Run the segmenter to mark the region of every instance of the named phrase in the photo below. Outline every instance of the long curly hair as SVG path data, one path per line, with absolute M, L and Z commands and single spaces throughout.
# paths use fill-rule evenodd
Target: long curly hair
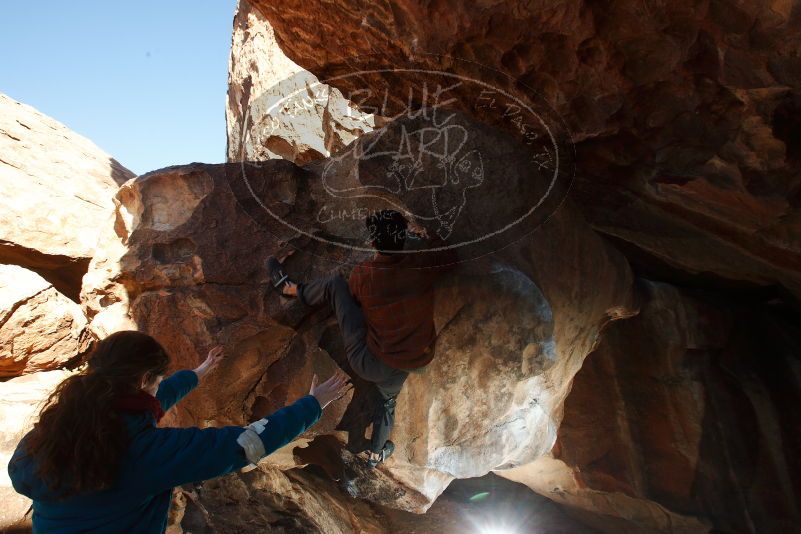
M 43 406 L 38 420 L 25 440 L 25 451 L 33 460 L 38 475 L 50 489 L 63 497 L 76 494 L 107 489 L 113 485 L 118 474 L 123 454 L 130 442 L 124 423 L 114 404 L 117 397 L 138 392 L 141 385 L 167 373 L 170 361 L 163 347 L 151 336 L 135 331 L 120 331 L 99 341 L 89 357 L 87 370 L 69 377 L 59 384 Z

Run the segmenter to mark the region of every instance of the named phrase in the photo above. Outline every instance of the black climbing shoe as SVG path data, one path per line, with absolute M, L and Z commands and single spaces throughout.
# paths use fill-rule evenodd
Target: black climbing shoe
M 270 256 L 268 259 L 266 264 L 270 280 L 272 287 L 283 296 L 287 298 L 295 298 L 295 296 L 285 293 L 285 290 L 289 284 L 294 283 L 285 272 L 282 264 L 274 257 Z
M 368 467 L 375 468 L 381 463 L 391 456 L 395 449 L 395 444 L 391 441 L 387 441 L 384 446 L 380 453 L 378 458 L 374 458 L 372 454 L 369 455 L 367 465 L 368 463 Z

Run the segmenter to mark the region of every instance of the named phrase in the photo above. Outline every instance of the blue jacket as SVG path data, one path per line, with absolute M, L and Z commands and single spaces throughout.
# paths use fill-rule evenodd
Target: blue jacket
M 173 486 L 210 479 L 239 469 L 249 464 L 242 447 L 236 440 L 245 428 L 234 426 L 204 429 L 194 428 L 158 428 L 152 413 L 125 415 L 128 431 L 132 441 L 123 461 L 118 482 L 113 489 L 73 496 L 58 501 L 37 476 L 33 460 L 24 453 L 23 438 L 10 461 L 8 471 L 15 490 L 33 500 L 33 531 L 66 533 L 85 532 L 133 532 L 160 533 L 165 531 Z M 268 417 L 265 430 L 259 434 L 267 454 L 289 443 L 317 421 L 321 414 L 320 404 L 310 395 Z M 194 372 L 184 370 L 175 373 L 161 383 L 156 396 L 165 412 L 197 386 L 198 378 Z

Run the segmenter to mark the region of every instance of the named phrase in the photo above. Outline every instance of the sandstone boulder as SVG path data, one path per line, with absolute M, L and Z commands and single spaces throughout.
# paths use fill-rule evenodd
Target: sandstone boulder
M 348 144 L 363 133 L 373 130 L 376 118 L 371 114 L 363 113 L 345 99 L 340 91 L 324 83 L 286 57 L 277 44 L 272 27 L 259 11 L 253 9 L 247 0 L 240 0 L 236 11 L 229 67 L 229 85 L 226 115 L 228 140 L 227 161 L 258 161 L 275 158 L 283 158 L 302 165 L 309 161 L 326 157 Z
M 345 271 L 366 253 L 316 238 L 332 231 L 315 220 L 322 204 L 330 200 L 322 183 L 323 162 L 302 168 L 284 160 L 245 164 L 177 166 L 141 176 L 123 186 L 117 196 L 116 225 L 103 236 L 101 249 L 89 267 L 82 299 L 93 330 L 101 336 L 113 325 L 131 324 L 155 336 L 168 348 L 176 368 L 196 366 L 213 344 L 225 344 L 227 357 L 217 372 L 171 414 L 169 422 L 182 425 L 241 424 L 267 414 L 307 392 L 312 374 L 327 375 L 339 365 L 348 371 L 338 331 L 327 310 L 306 310 L 296 301 L 285 301 L 269 290 L 264 262 L 270 254 L 287 258 L 287 268 L 300 280 Z M 427 509 L 452 479 L 474 477 L 528 463 L 551 449 L 571 380 L 608 321 L 635 313 L 631 298 L 631 274 L 624 259 L 592 232 L 568 202 L 538 229 L 499 249 L 486 251 L 482 259 L 465 263 L 438 288 L 435 319 L 439 335 L 436 361 L 422 374 L 412 374 L 400 397 L 395 438 L 399 447 L 394 459 L 380 472 L 369 471 L 353 455 L 364 449 L 367 420 L 366 401 L 375 392 L 357 379 L 355 393 L 327 410 L 323 420 L 298 443 L 308 445 L 289 452 L 290 463 L 320 465 L 352 495 L 397 508 L 421 512 Z M 301 232 L 265 214 L 265 205 L 281 212 L 283 221 L 306 221 L 309 232 Z M 466 205 L 465 220 L 475 222 L 486 207 L 479 203 Z M 358 225 L 341 224 L 348 231 Z
M 0 378 L 59 368 L 79 357 L 88 348 L 89 338 L 86 328 L 86 321 L 80 306 L 60 293 L 47 281 L 37 274 L 21 267 L 0 264 Z
M 134 175 L 90 141 L 31 107 L 0 94 L 0 262 L 19 265 L 38 272 L 64 294 L 77 301 L 82 277 L 94 252 L 100 230 L 107 222 L 113 210 L 112 198 L 119 185 Z

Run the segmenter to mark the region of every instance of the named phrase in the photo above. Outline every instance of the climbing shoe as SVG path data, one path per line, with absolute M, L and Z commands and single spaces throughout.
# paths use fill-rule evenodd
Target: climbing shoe
M 378 458 L 374 458 L 372 454 L 369 455 L 368 460 L 368 467 L 375 468 L 381 463 L 391 456 L 395 449 L 395 444 L 391 441 L 387 441 L 379 454 Z
M 285 291 L 289 284 L 294 283 L 285 272 L 282 264 L 274 257 L 270 256 L 268 259 L 266 264 L 271 284 L 273 288 L 283 296 L 287 298 L 295 298 L 295 296 L 287 294 Z

